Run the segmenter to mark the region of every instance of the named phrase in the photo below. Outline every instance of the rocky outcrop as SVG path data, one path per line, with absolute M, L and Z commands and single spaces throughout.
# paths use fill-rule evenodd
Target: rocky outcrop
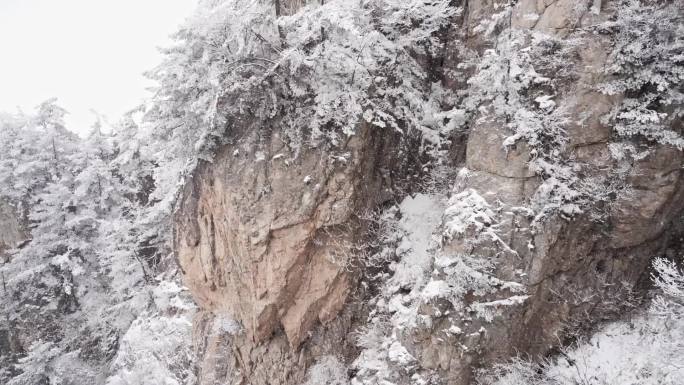
M 195 343 L 194 348 L 198 358 L 196 374 L 200 385 L 237 384 L 303 384 L 306 379 L 307 370 L 320 358 L 328 355 L 352 358 L 356 355 L 357 348 L 353 340 L 349 338 L 351 332 L 359 325 L 363 318 L 358 315 L 366 313 L 360 301 L 350 300 L 341 313 L 324 325 L 318 325 L 307 333 L 307 340 L 303 342 L 299 349 L 293 349 L 284 333 L 277 333 L 267 340 L 256 344 L 245 334 L 234 328 L 238 326 L 229 318 L 229 328 L 223 327 L 230 316 L 205 311 L 199 312 L 194 321 L 193 339 Z
M 508 178 L 474 170 L 462 181 L 456 192 L 471 188 L 483 192 L 488 202 L 501 204 L 498 232 L 507 244 L 503 247 L 495 242 L 484 242 L 474 245 L 465 237 L 448 241 L 441 252 L 450 255 L 459 255 L 466 252 L 495 262 L 497 267 L 493 275 L 498 279 L 522 283 L 528 296 L 523 303 L 516 304 L 506 303 L 519 294 L 505 289 L 486 295 L 468 294 L 465 299 L 466 313 L 453 314 L 445 303 L 435 303 L 423 309 L 423 314 L 434 317 L 428 329 L 417 329 L 403 339 L 424 368 L 438 371 L 448 384 L 473 384 L 475 368 L 487 368 L 516 356 L 543 357 L 563 343 L 585 333 L 598 323 L 618 317 L 636 303 L 641 284 L 648 279 L 648 264 L 654 255 L 678 255 L 680 245 L 671 250 L 673 239 L 680 239 L 682 230 L 677 224 L 681 219 L 684 207 L 682 177 L 680 172 L 671 173 L 671 164 L 662 164 L 658 159 L 665 154 L 681 168 L 682 156 L 677 150 L 663 148 L 639 163 L 630 178 L 648 176 L 648 188 L 644 183 L 636 192 L 617 197 L 605 222 L 597 222 L 588 216 L 581 216 L 570 221 L 558 217 L 547 220 L 539 229 L 534 229 L 529 216 L 514 209 L 528 203 L 537 181 L 533 178 Z M 474 312 L 479 304 L 495 305 L 494 320 L 479 319 Z M 455 325 L 461 333 L 445 336 L 444 331 Z M 647 175 L 637 170 L 651 169 Z
M 524 140 L 508 143 L 513 133 L 505 116 L 488 116 L 488 109 L 482 107 L 452 143 L 450 168 L 464 170 L 450 183 L 453 196 L 472 190 L 492 207 L 493 223 L 484 223 L 497 237 L 481 238 L 472 231 L 445 237 L 435 256 L 473 256 L 492 264 L 491 279 L 499 284 L 494 291 L 465 293 L 461 310 L 442 299 L 421 303 L 419 316 L 428 321 L 397 331 L 393 335 L 416 364 L 409 369 L 416 373 L 436 373 L 442 384 L 473 385 L 476 371 L 519 355 L 542 358 L 573 338 L 587 332 L 600 321 L 613 319 L 638 300 L 639 285 L 647 278 L 649 259 L 676 247 L 684 205 L 684 183 L 681 172 L 684 161 L 681 150 L 661 144 L 653 144 L 649 152 L 626 163 L 612 152 L 617 141 L 613 128 L 602 118 L 623 100 L 621 95 L 604 95 L 595 86 L 607 78 L 605 70 L 612 37 L 594 33 L 583 37 L 563 59 L 568 70 L 538 76 L 560 80 L 529 91 L 531 100 L 540 95 L 551 101 L 550 108 L 563 111 L 562 143 L 547 153 Z M 400 138 L 378 127 L 363 126 L 336 149 L 306 148 L 297 154 L 287 146 L 279 129 L 229 134 L 231 144 L 222 147 L 212 162 L 203 162 L 185 186 L 175 221 L 174 247 L 186 283 L 203 310 L 195 321 L 195 340 L 201 383 L 301 384 L 307 369 L 315 360 L 327 355 L 340 356 L 351 362 L 357 355 L 353 332 L 366 321 L 370 296 L 358 278 L 371 275 L 350 261 L 367 234 L 360 216 L 389 200 L 400 201 L 407 193 L 396 184 L 413 185 L 410 176 L 424 172 L 416 148 L 400 147 Z M 521 51 L 540 32 L 553 39 L 573 39 L 576 29 L 610 19 L 616 11 L 600 1 L 522 1 L 516 2 L 504 27 L 522 36 Z M 439 64 L 447 75 L 462 68 L 469 50 L 481 53 L 490 48 L 480 24 L 501 10 L 504 2 L 470 1 L 446 35 L 454 38 L 445 49 L 445 62 Z M 583 190 L 569 199 L 574 207 L 566 210 L 557 202 L 547 212 L 543 195 L 556 178 L 532 164 L 542 157 L 556 167 L 569 167 Z M 465 81 L 445 76 L 442 83 L 456 91 L 468 86 Z M 220 327 L 227 314 L 239 323 L 241 332 Z M 432 275 L 446 275 L 436 263 Z M 489 313 L 485 318 L 477 312 L 484 305 Z M 411 383 L 408 374 L 398 384 Z
M 284 143 L 279 131 L 233 134 L 233 144 L 225 146 L 211 163 L 202 164 L 187 184 L 176 216 L 174 232 L 175 250 L 184 280 L 204 312 L 196 322 L 196 335 L 204 361 L 217 363 L 224 369 L 214 369 L 214 363 L 206 363 L 204 378 L 215 378 L 219 372 L 250 377 L 252 384 L 296 383 L 291 378 L 301 379 L 316 350 L 344 351 L 343 347 L 352 343 L 339 343 L 350 330 L 352 314 L 340 315 L 356 287 L 355 248 L 364 235 L 363 224 L 359 217 L 395 194 L 398 187 L 391 182 L 395 174 L 413 171 L 411 162 L 398 157 L 399 135 L 362 125 L 358 134 L 349 138 L 344 145 L 334 150 L 309 148 L 296 155 Z M 229 333 L 217 334 L 210 326 L 219 314 L 230 314 L 241 326 L 240 336 L 232 337 Z M 222 358 L 227 350 L 233 359 Z
M 564 151 L 557 153 L 556 161 L 572 160 L 583 181 L 605 183 L 596 189 L 597 195 L 621 169 L 624 188 L 570 219 L 559 213 L 537 223 L 533 211 L 520 209 L 533 206 L 543 179 L 529 167 L 530 147 L 524 142 L 512 147 L 504 146 L 504 140 L 512 134 L 504 122 L 479 118 L 468 135 L 465 168 L 455 183 L 454 195 L 473 188 L 497 211 L 496 231 L 501 241 L 486 240 L 475 243 L 473 233 L 447 240 L 441 252 L 448 255 L 471 254 L 496 263 L 494 278 L 507 282 L 519 282 L 526 288 L 524 301 L 510 301 L 517 294 L 505 288 L 486 295 L 469 294 L 464 298 L 467 311 L 454 315 L 444 303 L 437 302 L 423 309 L 423 315 L 434 317 L 428 328 L 417 328 L 401 339 L 424 368 L 436 370 L 447 384 L 466 385 L 475 382 L 475 370 L 504 362 L 513 356 L 543 357 L 574 336 L 581 335 L 601 320 L 614 319 L 635 303 L 640 284 L 648 278 L 648 263 L 655 256 L 665 254 L 670 239 L 681 237 L 680 222 L 684 208 L 684 180 L 681 172 L 684 158 L 678 149 L 665 145 L 655 145 L 649 153 L 626 168 L 611 155 L 612 127 L 600 119 L 620 101 L 620 96 L 607 96 L 596 91 L 596 85 L 605 79 L 604 70 L 610 46 L 609 38 L 597 35 L 584 38 L 571 65 L 576 71 L 574 77 L 554 89 L 557 108 L 564 108 L 570 118 L 564 127 L 568 143 Z M 609 18 L 614 9 L 601 9 L 601 2 L 557 1 L 519 1 L 512 10 L 511 29 L 542 32 L 550 36 L 564 38 L 577 26 L 586 25 Z M 490 304 L 498 315 L 485 321 L 474 314 L 477 304 Z M 459 335 L 445 335 L 443 331 L 457 325 Z

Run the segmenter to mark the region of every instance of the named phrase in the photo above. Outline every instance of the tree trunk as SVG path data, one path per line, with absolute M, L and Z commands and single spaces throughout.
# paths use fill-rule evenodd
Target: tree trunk
M 282 14 L 281 4 L 281 0 L 274 0 L 275 4 L 276 22 L 278 22 L 278 20 Z M 283 30 L 281 26 L 278 24 L 277 29 L 278 29 L 278 33 L 281 41 L 281 48 L 283 48 L 286 46 L 285 39 L 285 35 Z

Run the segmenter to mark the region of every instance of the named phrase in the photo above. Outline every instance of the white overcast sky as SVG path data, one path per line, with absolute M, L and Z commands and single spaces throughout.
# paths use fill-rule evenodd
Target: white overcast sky
M 0 110 L 14 112 L 18 106 L 27 112 L 47 98 L 57 97 L 60 104 L 68 110 L 67 125 L 74 131 L 87 132 L 94 120 L 93 109 L 115 121 L 123 113 L 137 105 L 148 94 L 145 90 L 150 84 L 141 74 L 159 64 L 160 56 L 156 48 L 170 44 L 168 37 L 192 12 L 198 0 L 0 0 Z

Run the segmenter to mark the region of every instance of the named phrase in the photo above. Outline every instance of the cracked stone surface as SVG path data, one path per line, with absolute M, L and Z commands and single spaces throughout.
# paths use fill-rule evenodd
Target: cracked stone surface
M 184 280 L 203 312 L 195 323 L 198 354 L 202 360 L 204 384 L 213 384 L 212 379 L 249 374 L 251 384 L 292 384 L 295 378 L 302 379 L 309 362 L 315 358 L 314 353 L 331 349 L 335 355 L 352 342 L 341 336 L 350 332 L 349 296 L 355 285 L 355 275 L 347 264 L 353 247 L 364 234 L 358 216 L 393 196 L 392 174 L 409 172 L 412 168 L 397 150 L 399 135 L 362 125 L 359 132 L 334 151 L 326 148 L 305 148 L 296 158 L 284 143 L 277 129 L 262 137 L 263 132 L 234 133 L 233 144 L 225 146 L 212 162 L 201 165 L 186 185 L 174 222 L 174 248 Z M 217 314 L 228 314 L 242 325 L 239 336 L 217 335 L 207 322 Z M 292 364 L 290 370 L 277 372 L 288 363 Z M 215 357 L 232 351 L 225 360 Z
M 217 156 L 213 163 L 202 166 L 187 187 L 176 224 L 176 250 L 186 283 L 202 308 L 230 313 L 240 321 L 251 338 L 256 342 L 266 339 L 279 327 L 283 328 L 291 344 L 296 348 L 314 323 L 327 321 L 342 308 L 349 290 L 349 279 L 342 260 L 353 237 L 352 213 L 362 203 L 357 175 L 363 158 L 361 137 L 353 137 L 341 150 L 339 159 L 323 151 L 306 152 L 295 159 L 277 135 L 266 141 L 254 134 L 240 140 L 238 146 L 228 147 Z

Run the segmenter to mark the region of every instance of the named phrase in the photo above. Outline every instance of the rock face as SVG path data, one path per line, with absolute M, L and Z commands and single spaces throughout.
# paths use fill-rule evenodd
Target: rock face
M 474 369 L 490 367 L 517 355 L 543 357 L 563 341 L 599 322 L 618 316 L 632 300 L 641 283 L 648 279 L 648 264 L 653 256 L 669 253 L 670 240 L 681 237 L 680 224 L 684 207 L 684 182 L 681 171 L 684 158 L 678 149 L 664 145 L 655 145 L 648 155 L 632 164 L 623 178 L 628 189 L 608 199 L 603 215 L 599 220 L 586 213 L 568 220 L 556 215 L 536 226 L 530 213 L 519 208 L 529 206 L 542 181 L 528 165 L 531 150 L 523 143 L 511 149 L 503 145 L 504 139 L 512 134 L 503 122 L 490 122 L 482 119 L 471 128 L 468 138 L 464 173 L 455 182 L 454 194 L 473 189 L 497 209 L 496 230 L 502 242 L 487 240 L 475 243 L 472 234 L 447 240 L 441 251 L 447 255 L 471 254 L 496 262 L 495 278 L 523 284 L 528 297 L 518 305 L 502 306 L 516 294 L 504 288 L 492 294 L 465 296 L 466 307 L 481 303 L 494 304 L 501 300 L 500 315 L 488 322 L 469 314 L 436 317 L 429 328 L 418 328 L 401 339 L 424 368 L 436 370 L 447 384 L 464 385 L 475 383 Z M 606 37 L 594 36 L 584 41 L 572 66 L 578 70 L 575 78 L 554 91 L 558 108 L 566 108 L 572 119 L 566 126 L 568 147 L 557 159 L 572 159 L 581 164 L 581 173 L 586 180 L 609 180 L 620 166 L 610 153 L 612 127 L 600 121 L 621 99 L 616 96 L 607 96 L 596 91 L 595 85 L 605 79 L 604 70 L 610 45 Z M 605 9 L 599 14 L 601 2 L 560 1 L 519 1 L 512 11 L 511 24 L 512 29 L 538 31 L 560 38 L 566 37 L 577 24 L 597 22 L 597 18 L 608 18 L 613 10 Z M 440 332 L 455 324 L 463 334 L 446 338 Z M 435 315 L 435 308 L 445 312 L 443 304 L 435 304 L 423 309 L 423 315 Z M 476 25 L 478 20 L 470 20 L 469 25 Z
M 481 192 L 491 204 L 500 203 L 501 214 L 497 224 L 500 237 L 505 240 L 506 246 L 489 241 L 474 244 L 466 237 L 449 240 L 441 251 L 448 255 L 457 255 L 467 252 L 495 262 L 497 267 L 493 276 L 504 281 L 518 282 L 524 285 L 527 298 L 521 304 L 510 306 L 504 305 L 518 293 L 503 289 L 491 294 L 465 296 L 465 306 L 501 303 L 493 320 L 485 321 L 468 312 L 457 317 L 443 316 L 434 317 L 435 309 L 449 315 L 450 307 L 437 303 L 425 307 L 422 314 L 433 316 L 430 328 L 418 328 L 402 339 L 424 368 L 438 371 L 448 384 L 465 385 L 475 383 L 474 369 L 487 368 L 518 355 L 542 357 L 557 347 L 559 343 L 578 334 L 599 322 L 616 318 L 632 303 L 641 283 L 648 279 L 648 265 L 654 255 L 676 255 L 681 245 L 668 249 L 681 238 L 682 230 L 680 224 L 684 207 L 682 177 L 680 173 L 670 173 L 671 167 L 681 167 L 682 155 L 676 150 L 663 148 L 640 162 L 629 178 L 646 178 L 637 190 L 616 200 L 605 223 L 598 223 L 585 216 L 569 221 L 559 218 L 548 220 L 542 228 L 532 230 L 531 218 L 523 212 L 515 213 L 515 207 L 521 207 L 528 201 L 538 182 L 533 178 L 516 178 L 499 176 L 485 171 L 472 171 L 460 180 L 456 192 L 472 189 Z M 443 331 L 455 324 L 463 334 L 443 338 Z M 661 163 L 661 156 L 667 157 L 669 164 Z
M 391 199 L 400 200 L 405 193 L 393 187 L 398 183 L 410 184 L 411 167 L 416 166 L 406 152 L 397 151 L 399 140 L 381 129 L 364 127 L 333 152 L 310 148 L 295 156 L 284 143 L 277 129 L 266 134 L 253 132 L 236 134 L 211 163 L 203 163 L 186 184 L 175 222 L 175 249 L 186 283 L 203 310 L 194 324 L 202 383 L 300 384 L 308 366 L 328 353 L 354 360 L 353 328 L 362 325 L 368 297 L 360 293 L 358 278 L 369 273 L 350 268 L 349 257 L 366 233 L 360 215 Z M 570 337 L 622 312 L 647 276 L 650 258 L 664 253 L 682 233 L 681 220 L 684 209 L 684 182 L 681 172 L 684 160 L 680 149 L 655 144 L 650 152 L 625 168 L 610 154 L 614 128 L 601 120 L 622 98 L 599 93 L 594 85 L 604 80 L 611 38 L 597 34 L 584 39 L 571 60 L 572 75 L 554 88 L 553 104 L 571 117 L 563 126 L 567 142 L 556 159 L 577 162 L 577 172 L 583 180 L 608 184 L 620 168 L 620 182 L 629 187 L 604 199 L 596 210 L 568 215 L 557 212 L 538 222 L 532 209 L 546 180 L 529 164 L 536 151 L 523 141 L 510 148 L 503 144 L 511 133 L 505 121 L 475 116 L 463 144 L 452 147 L 453 169 L 465 168 L 453 182 L 453 195 L 474 190 L 496 209 L 494 219 L 498 240 L 477 240 L 473 234 L 445 238 L 440 253 L 453 256 L 470 254 L 494 263 L 493 277 L 503 282 L 514 282 L 524 289 L 523 300 L 498 308 L 516 293 L 505 287 L 486 294 L 466 293 L 464 309 L 484 302 L 496 307 L 496 316 L 486 321 L 467 311 L 456 318 L 447 304 L 425 303 L 420 314 L 431 319 L 429 325 L 404 330 L 398 338 L 421 368 L 438 374 L 440 382 L 451 385 L 475 384 L 475 371 L 519 354 L 542 358 Z M 529 34 L 537 31 L 562 40 L 572 34 L 576 27 L 609 19 L 615 11 L 599 1 L 549 1 L 521 0 L 514 5 L 507 28 Z M 477 25 L 499 10 L 497 2 L 469 1 L 460 24 L 447 34 L 464 34 L 469 50 L 482 51 L 487 47 Z M 242 324 L 244 334 L 229 333 L 217 326 L 226 313 Z M 455 46 L 447 46 L 445 68 L 456 68 L 460 62 Z M 454 325 L 462 332 L 444 338 L 443 331 Z M 442 81 L 454 90 L 465 85 L 453 79 Z
M 389 150 L 398 147 L 398 135 L 364 127 L 333 153 L 324 149 L 307 149 L 295 158 L 275 129 L 268 135 L 252 132 L 233 137 L 234 144 L 223 147 L 212 163 L 202 164 L 187 185 L 176 217 L 174 233 L 175 249 L 185 282 L 204 311 L 196 323 L 196 335 L 201 341 L 201 356 L 225 366 L 226 359 L 216 356 L 218 349 L 236 351 L 234 365 L 254 384 L 294 383 L 292 378 L 302 379 L 312 350 L 306 345 L 300 353 L 296 351 L 306 339 L 319 339 L 315 349 L 343 348 L 339 342 L 348 331 L 350 314 L 339 316 L 356 286 L 352 255 L 364 232 L 359 217 L 393 195 L 393 173 L 411 170 L 410 162 L 397 158 L 397 153 Z M 223 338 L 211 330 L 215 318 L 222 314 L 228 314 L 241 324 L 244 333 L 233 339 L 226 332 Z M 231 379 L 237 372 L 225 369 L 207 369 L 206 378 L 217 378 L 216 371 L 225 371 Z M 326 324 L 321 337 L 311 333 L 316 324 Z M 329 340 L 324 336 L 332 333 L 337 337 Z M 263 360 L 274 360 L 268 365 Z

